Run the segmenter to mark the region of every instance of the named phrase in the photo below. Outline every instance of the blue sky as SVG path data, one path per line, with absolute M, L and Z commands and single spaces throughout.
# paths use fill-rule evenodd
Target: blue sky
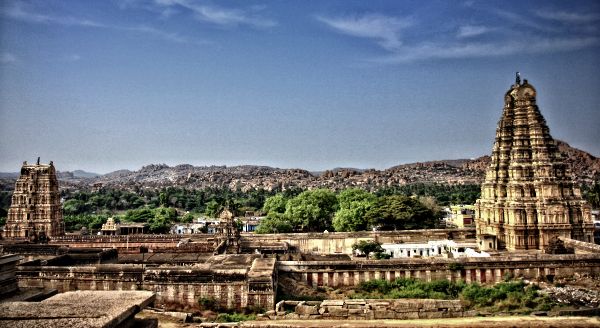
M 383 168 L 415 161 L 476 157 L 490 153 L 505 92 L 513 82 L 517 70 L 538 89 L 538 103 L 554 137 L 600 156 L 600 1 L 196 1 L 192 0 L 64 1 L 4 1 L 0 2 L 0 171 L 17 171 L 22 160 L 54 160 L 59 170 L 83 169 L 103 173 L 122 168 L 135 169 L 150 163 L 209 165 L 254 164 L 319 170 L 336 167 Z

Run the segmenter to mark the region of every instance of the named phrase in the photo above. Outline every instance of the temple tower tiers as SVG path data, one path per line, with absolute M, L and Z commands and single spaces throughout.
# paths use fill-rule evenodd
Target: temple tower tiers
M 64 235 L 64 224 L 56 171 L 51 161 L 49 164 L 39 164 L 39 158 L 37 164 L 31 165 L 24 161 L 21 171 L 20 176 L 16 182 L 11 204 L 6 222 L 4 236 L 8 238 L 27 238 L 33 240 L 37 240 L 38 238 Z
M 476 221 L 478 242 L 483 250 L 491 248 L 514 250 L 535 249 L 543 250 L 547 245 L 550 239 L 555 236 L 575 239 L 593 243 L 593 228 L 590 207 L 582 198 L 579 188 L 573 183 L 569 171 L 555 142 L 551 136 L 547 125 L 536 104 L 536 89 L 524 79 L 522 84 L 517 73 L 517 81 L 506 94 L 503 112 L 496 131 L 496 136 L 492 151 L 491 159 L 481 191 L 481 198 L 476 203 Z

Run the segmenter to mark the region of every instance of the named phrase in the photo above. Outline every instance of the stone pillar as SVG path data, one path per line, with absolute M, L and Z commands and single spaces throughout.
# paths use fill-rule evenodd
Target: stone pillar
M 447 269 L 446 272 L 446 280 L 450 281 L 451 283 L 452 281 L 452 271 Z
M 493 278 L 492 270 L 491 269 L 487 269 L 485 270 L 486 282 L 492 282 L 494 281 Z
M 427 269 L 425 272 L 425 277 L 427 278 L 425 278 L 427 282 L 431 282 L 432 281 L 431 270 Z
M 466 274 L 465 278 L 465 282 L 467 283 L 471 283 L 471 271 L 472 273 L 471 269 L 465 269 L 465 274 Z
M 333 275 L 333 281 L 331 283 L 332 287 L 338 287 L 340 285 L 339 282 L 340 273 L 336 272 L 334 272 Z
M 343 272 L 343 276 L 342 280 L 343 278 L 342 285 L 344 286 L 348 286 L 350 285 L 349 276 L 349 272 Z
M 228 285 L 227 286 L 227 307 L 231 309 L 232 308 L 234 308 L 235 304 L 234 305 L 235 297 L 234 286 L 230 284 Z

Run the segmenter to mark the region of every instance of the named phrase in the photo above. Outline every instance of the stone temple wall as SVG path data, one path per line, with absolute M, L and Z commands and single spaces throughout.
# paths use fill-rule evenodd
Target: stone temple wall
M 278 262 L 279 275 L 286 275 L 303 283 L 315 287 L 325 286 L 335 288 L 345 286 L 356 286 L 362 282 L 377 279 L 383 279 L 391 281 L 401 277 L 422 279 L 428 281 L 443 279 L 451 281 L 457 281 L 461 280 L 466 282 L 493 283 L 501 281 L 506 277 L 522 277 L 531 279 L 540 278 L 548 278 L 572 276 L 576 272 L 581 273 L 600 274 L 600 254 L 556 255 L 549 255 L 537 254 L 530 255 L 481 258 L 449 259 L 436 258 L 424 259 L 411 259 L 376 261 L 284 261 Z
M 292 250 L 304 253 L 313 254 L 353 254 L 352 246 L 356 243 L 363 240 L 374 240 L 384 243 L 405 243 L 426 242 L 430 240 L 435 240 L 452 239 L 457 241 L 475 238 L 475 229 L 429 229 L 425 230 L 417 230 L 362 232 L 307 233 L 267 234 L 242 234 L 243 241 L 259 245 L 262 244 L 269 244 L 275 242 L 284 242 L 288 244 Z
M 156 292 L 156 305 L 174 305 L 180 308 L 198 308 L 198 300 L 202 298 L 215 300 L 218 307 L 239 310 L 247 308 L 256 308 L 273 309 L 275 304 L 276 282 L 276 276 L 273 271 L 275 262 L 270 263 L 269 259 L 254 259 L 256 270 L 249 270 L 236 268 L 230 269 L 213 269 L 189 267 L 153 268 L 146 268 L 142 269 L 142 265 L 116 265 L 106 264 L 91 266 L 34 266 L 24 265 L 18 267 L 17 276 L 20 287 L 39 287 L 56 289 L 60 292 L 80 290 L 146 290 Z
M 258 319 L 283 320 L 281 319 L 298 320 L 332 319 L 339 320 L 362 320 L 395 319 L 401 320 L 412 319 L 424 319 L 445 318 L 466 317 L 474 315 L 474 311 L 465 311 L 460 300 L 413 299 L 350 299 L 344 300 L 304 301 L 282 301 L 277 304 L 275 310 L 267 312 Z

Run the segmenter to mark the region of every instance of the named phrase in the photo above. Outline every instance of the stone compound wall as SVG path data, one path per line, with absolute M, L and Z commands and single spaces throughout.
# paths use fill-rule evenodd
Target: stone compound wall
M 139 250 L 140 246 L 146 247 L 150 250 L 159 249 L 175 249 L 182 237 L 178 235 L 127 235 L 109 236 L 87 235 L 66 235 L 52 238 L 49 243 L 51 245 L 64 246 L 74 248 L 116 248 L 120 251 L 132 251 Z M 206 251 L 212 252 L 212 249 Z
M 507 276 L 530 278 L 528 279 L 571 276 L 576 272 L 581 273 L 600 274 L 600 254 L 554 255 L 537 254 L 533 255 L 515 255 L 499 257 L 448 259 L 442 258 L 386 260 L 376 261 L 282 261 L 278 262 L 279 275 L 287 275 L 313 287 L 326 286 L 331 287 L 354 286 L 366 281 L 377 279 L 385 279 L 390 281 L 401 277 L 422 279 L 428 281 L 442 279 L 453 281 L 461 280 L 466 282 L 493 283 L 501 281 Z
M 568 238 L 561 238 L 564 242 L 565 247 L 574 249 L 576 254 L 600 254 L 600 245 L 584 242 L 581 241 Z
M 304 301 L 282 301 L 276 304 L 275 311 L 269 311 L 264 315 L 260 316 L 259 319 L 281 320 L 286 319 L 304 320 L 325 319 L 354 320 L 395 319 L 418 319 L 449 318 L 473 316 L 474 312 L 470 311 L 465 311 L 460 301 L 456 300 L 412 299 L 350 299 L 344 300 Z
M 352 247 L 356 242 L 374 240 L 384 243 L 405 243 L 426 242 L 430 240 L 435 240 L 452 239 L 457 241 L 475 238 L 475 229 L 429 229 L 427 230 L 380 231 L 372 232 L 341 232 L 319 233 L 299 233 L 277 234 L 242 234 L 242 240 L 247 243 L 260 245 L 261 244 L 271 244 L 275 242 L 285 242 L 293 249 L 299 252 L 314 254 L 352 254 Z
M 249 269 L 212 270 L 205 268 L 197 268 L 193 267 L 151 268 L 142 269 L 142 265 L 119 265 L 104 264 L 92 266 L 76 266 L 72 267 L 52 266 L 19 266 L 17 276 L 20 287 L 39 287 L 56 289 L 60 292 L 80 290 L 147 290 L 157 292 L 155 304 L 174 305 L 191 308 L 198 307 L 198 298 L 214 299 L 219 307 L 240 310 L 247 308 L 256 308 L 273 309 L 275 304 L 276 283 L 274 270 L 268 271 L 269 265 L 274 269 L 274 259 L 260 259 L 255 259 L 253 265 L 257 270 Z M 256 285 L 248 282 L 248 276 L 251 276 Z M 270 263 L 261 263 L 265 260 Z

